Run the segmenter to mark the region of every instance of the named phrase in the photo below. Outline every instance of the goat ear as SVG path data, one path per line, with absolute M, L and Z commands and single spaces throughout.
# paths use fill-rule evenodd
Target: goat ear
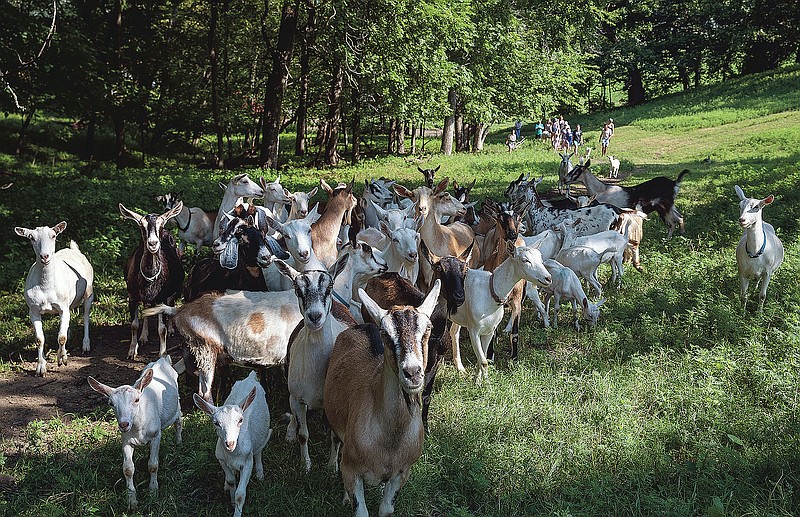
M 762 199 L 760 203 L 762 207 L 768 204 L 771 204 L 774 200 L 774 195 L 770 195 L 763 199 Z M 67 223 L 62 223 L 65 224 Z
M 434 283 L 432 288 L 426 296 L 424 300 L 417 310 L 428 318 L 430 319 L 432 314 L 435 309 L 437 304 L 441 287 L 441 280 L 437 279 Z
M 106 396 L 107 398 L 113 392 L 113 388 L 100 382 L 93 378 L 94 377 L 89 376 L 87 380 L 89 385 L 93 390 Z
M 444 179 L 440 181 L 434 189 L 433 192 L 434 195 L 442 192 L 445 191 L 449 182 L 449 177 L 445 177 Z
M 734 185 L 735 193 L 736 191 L 737 195 L 741 201 L 745 200 L 747 198 L 740 186 L 736 185 Z
M 308 192 L 308 198 L 312 198 L 318 191 L 318 189 L 320 188 L 315 186 L 312 190 Z
M 128 209 L 121 203 L 119 203 L 119 208 L 121 215 L 125 218 L 133 220 L 138 223 L 143 217 L 140 215 Z
M 376 323 L 379 325 L 382 320 L 388 313 L 388 311 L 379 306 L 375 301 L 368 296 L 364 289 L 358 288 L 358 293 L 363 306 L 367 309 L 367 311 Z
M 434 171 L 434 172 L 438 172 L 440 170 L 441 166 L 441 164 L 435 168 Z
M 418 164 L 417 168 L 420 173 L 425 174 L 426 174 L 424 169 L 422 169 Z
M 591 165 L 591 159 L 587 159 L 587 160 L 583 167 L 585 168 L 583 169 L 588 169 Z
M 218 182 L 218 185 L 223 191 L 228 189 L 226 184 L 222 182 Z
M 589 306 L 589 302 L 588 298 L 584 298 L 582 302 L 582 303 L 584 310 L 588 310 Z
M 474 178 L 470 185 L 466 189 L 468 193 L 473 189 L 476 183 L 477 179 L 478 178 Z
M 140 379 L 135 383 L 133 387 L 138 390 L 141 391 L 145 389 L 153 379 L 153 368 L 148 368 L 144 373 Z
M 248 395 L 245 399 L 240 405 L 241 408 L 243 412 L 250 406 L 255 399 L 257 392 L 255 385 L 251 390 Z
M 196 406 L 207 414 L 211 415 L 215 412 L 217 408 L 211 403 L 206 400 L 196 393 L 193 393 L 193 400 Z
M 180 214 L 182 210 L 183 206 L 183 201 L 178 201 L 174 207 L 159 217 L 165 222 L 170 219 Z
M 330 195 L 333 191 L 333 190 L 330 186 L 325 180 L 321 178 L 320 181 L 320 185 L 324 191 Z
M 475 242 L 474 238 L 471 244 L 470 244 L 468 248 L 466 248 L 458 258 L 463 261 L 469 263 L 471 259 L 472 252 L 474 248 Z
M 343 254 L 331 267 L 328 271 L 334 281 L 338 275 L 344 270 L 346 266 L 350 256 L 349 254 Z
M 416 201 L 414 193 L 402 185 L 396 183 L 393 187 L 394 191 L 398 196 L 402 197 L 407 198 L 413 201 Z
M 391 230 L 388 225 L 385 221 L 381 220 L 379 223 L 379 228 L 380 230 L 386 237 L 391 238 Z
M 596 302 L 595 306 L 599 308 L 601 306 L 606 302 L 606 299 L 604 298 Z
M 296 270 L 292 267 L 280 259 L 274 259 L 273 263 L 274 263 L 280 272 L 282 274 L 288 278 L 295 282 L 297 278 L 302 274 Z
M 67 225 L 66 221 L 62 221 L 55 225 L 52 229 L 56 234 L 57 235 L 61 233 L 66 229 Z
M 15 230 L 14 228 L 16 234 L 22 237 L 29 238 L 31 237 L 32 231 L 26 228 L 22 227 L 15 227 Z
M 381 207 L 371 199 L 368 199 L 368 201 L 373 207 L 377 213 L 379 217 L 379 218 L 384 219 L 386 218 L 387 214 L 386 210 Z
M 353 189 L 355 182 L 355 178 L 354 175 L 351 181 L 347 186 L 345 190 L 347 193 L 351 193 Z

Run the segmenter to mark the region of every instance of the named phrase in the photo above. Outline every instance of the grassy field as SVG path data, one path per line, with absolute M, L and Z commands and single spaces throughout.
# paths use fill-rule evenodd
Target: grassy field
M 447 362 L 439 372 L 424 451 L 398 501 L 398 515 L 794 515 L 800 512 L 800 288 L 798 273 L 800 202 L 800 68 L 750 77 L 686 94 L 677 94 L 637 108 L 572 118 L 584 127 L 588 144 L 595 145 L 603 119 L 613 116 L 618 127 L 609 152 L 622 160 L 621 172 L 628 184 L 689 169 L 676 203 L 686 218 L 686 234 L 665 242 L 666 228 L 655 216 L 646 223 L 642 246 L 643 274 L 627 267 L 621 290 L 610 289 L 596 330 L 542 329 L 529 306 L 523 316 L 521 360 L 509 363 L 506 338 L 487 385 L 476 387 L 471 376 L 462 376 Z M 18 357 L 34 358 L 34 342 L 21 292 L 24 274 L 33 259 L 29 243 L 13 235 L 13 226 L 53 225 L 64 218 L 69 224 L 60 245 L 74 238 L 95 266 L 97 297 L 92 326 L 117 325 L 126 321 L 122 263 L 139 236 L 132 224 L 119 218 L 116 203 L 144 211 L 157 211 L 152 195 L 182 189 L 189 204 L 211 208 L 220 202 L 216 182 L 234 174 L 171 164 L 119 171 L 105 166 L 86 178 L 63 153 L 43 150 L 36 164 L 0 154 L 0 168 L 17 174 L 13 188 L 0 193 L 0 238 L 4 243 L 0 273 L 0 372 L 19 376 Z M 0 494 L 0 514 L 33 516 L 126 514 L 118 431 L 109 408 L 103 405 L 69 417 L 31 423 L 24 443 L 0 443 L 0 473 L 17 479 L 16 491 Z M 213 456 L 214 432 L 206 416 L 186 410 L 183 445 L 173 446 L 171 429 L 162 443 L 159 498 L 148 499 L 145 451 L 135 452 L 141 513 L 147 515 L 229 515 L 222 472 Z M 246 515 L 349 515 L 352 510 L 341 505 L 341 480 L 324 468 L 329 446 L 318 424 L 311 430 L 312 473 L 304 473 L 297 449 L 283 441 L 286 425 L 278 422 L 264 455 L 266 479 L 249 483 Z M 785 244 L 786 260 L 771 284 L 763 314 L 740 312 L 734 248 L 741 234 L 734 183 L 752 197 L 777 196 L 763 212 Z M 501 144 L 508 127 L 497 126 L 483 154 L 432 158 L 421 165 L 443 165 L 440 173 L 465 183 L 477 177 L 476 197 L 500 197 L 508 182 L 523 172 L 545 176 L 545 188 L 555 187 L 558 156 L 532 139 L 510 155 Z M 281 175 L 290 190 L 309 189 L 322 177 L 330 181 L 386 176 L 412 187 L 422 182 L 414 161 L 396 157 L 325 171 L 288 168 Z M 74 322 L 68 347 L 78 353 L 81 335 Z M 594 172 L 605 175 L 609 165 L 596 154 Z M 370 510 L 377 511 L 379 491 L 368 491 Z M 51 317 L 44 329 L 50 343 L 56 329 Z M 467 364 L 474 358 L 466 341 L 461 351 Z

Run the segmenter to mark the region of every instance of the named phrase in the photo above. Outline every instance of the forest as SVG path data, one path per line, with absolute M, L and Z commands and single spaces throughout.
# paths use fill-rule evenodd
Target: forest
M 15 153 L 25 152 L 26 132 L 36 114 L 59 115 L 82 134 L 80 148 L 72 150 L 88 163 L 108 159 L 120 166 L 143 165 L 149 156 L 184 156 L 216 168 L 252 165 L 275 169 L 287 163 L 326 166 L 382 154 L 481 151 L 492 123 L 508 120 L 535 120 L 556 113 L 574 114 L 626 104 L 637 105 L 668 92 L 694 88 L 744 74 L 764 71 L 800 58 L 800 13 L 792 0 L 719 2 L 708 0 L 585 1 L 473 0 L 295 0 L 254 2 L 250 0 L 160 1 L 2 0 L 0 26 L 0 110 L 23 115 Z M 420 138 L 428 128 L 440 128 L 444 136 L 434 149 Z M 280 143 L 283 131 L 296 134 L 292 142 Z

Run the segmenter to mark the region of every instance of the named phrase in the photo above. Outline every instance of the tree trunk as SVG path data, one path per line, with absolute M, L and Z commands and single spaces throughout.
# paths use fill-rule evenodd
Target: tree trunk
M 458 112 L 455 119 L 455 138 L 456 152 L 463 152 L 468 149 L 466 149 L 466 143 L 468 138 L 468 134 L 467 127 L 464 123 L 463 114 L 459 106 Z
M 308 3 L 308 17 L 307 22 L 303 31 L 303 48 L 300 60 L 300 72 L 296 129 L 295 156 L 304 156 L 306 152 L 306 138 L 308 107 L 308 98 L 310 67 L 310 50 L 313 44 L 315 33 L 315 9 L 313 3 Z
M 478 152 L 483 150 L 486 137 L 489 135 L 490 124 L 480 123 L 476 123 L 473 138 L 473 143 L 472 148 L 473 152 Z
M 450 114 L 445 118 L 442 135 L 441 150 L 444 155 L 448 156 L 452 154 L 453 148 L 453 142 L 455 127 L 456 91 L 451 87 L 448 93 L 448 100 L 450 107 Z
M 417 130 L 416 121 L 412 119 L 411 124 L 411 154 L 416 156 L 417 152 Z
M 111 116 L 113 122 L 115 133 L 115 147 L 116 155 L 115 160 L 117 168 L 123 168 L 127 149 L 125 139 L 125 122 L 122 98 L 113 104 Z M 120 79 L 123 75 L 122 64 L 122 0 L 116 0 L 115 5 L 114 35 L 115 47 L 113 67 Z
M 360 158 L 360 143 L 361 133 L 360 129 L 361 115 L 359 107 L 360 96 L 359 91 L 356 87 L 353 86 L 351 96 L 352 97 L 353 113 L 351 122 L 352 142 L 351 162 L 356 165 Z
M 397 123 L 396 139 L 397 145 L 396 144 L 397 154 L 401 155 L 405 155 L 405 136 L 407 125 L 405 120 L 402 121 L 398 120 Z
M 20 130 L 17 142 L 15 153 L 16 157 L 20 155 L 26 144 L 27 138 L 27 132 L 35 111 L 31 106 L 28 106 L 28 111 L 22 120 L 22 124 Z
M 208 38 L 208 47 L 210 64 L 211 84 L 211 104 L 214 130 L 216 137 L 216 161 L 215 166 L 221 169 L 224 165 L 224 136 L 221 121 L 219 104 L 218 63 L 217 36 L 216 36 L 219 11 L 218 0 L 210 0 L 210 14 Z
M 334 166 L 338 164 L 338 154 L 337 150 L 339 130 L 339 123 L 341 116 L 341 100 L 343 81 L 343 64 L 341 59 L 337 58 L 334 64 L 334 68 L 328 98 L 328 110 L 326 127 L 325 132 L 325 157 L 324 164 Z
M 643 85 L 641 72 L 637 65 L 635 65 L 628 69 L 628 104 L 632 106 L 642 104 L 646 99 L 645 91 Z
M 397 140 L 396 134 L 397 130 L 397 119 L 391 118 L 389 122 L 388 135 L 388 154 L 394 154 L 396 150 L 395 144 Z
M 264 168 L 274 169 L 278 167 L 279 140 L 280 126 L 282 119 L 282 104 L 288 78 L 292 52 L 296 30 L 299 0 L 294 0 L 294 4 L 287 0 L 283 4 L 277 44 L 272 54 L 272 69 L 268 78 L 265 90 L 263 136 L 261 144 L 260 162 Z

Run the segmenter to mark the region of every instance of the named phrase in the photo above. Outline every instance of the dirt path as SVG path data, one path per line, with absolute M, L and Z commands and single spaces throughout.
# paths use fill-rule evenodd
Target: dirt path
M 24 440 L 26 424 L 37 419 L 48 419 L 57 416 L 68 422 L 70 414 L 85 413 L 105 403 L 105 399 L 90 389 L 86 379 L 90 374 L 110 386 L 132 383 L 146 364 L 157 357 L 158 343 L 151 341 L 146 347 L 140 347 L 140 352 L 145 354 L 135 361 L 126 359 L 130 337 L 130 327 L 126 325 L 110 326 L 93 326 L 91 332 L 92 350 L 88 356 L 80 356 L 80 344 L 71 339 L 72 348 L 68 343 L 69 360 L 66 366 L 58 367 L 54 359 L 55 355 L 51 353 L 46 376 L 42 378 L 34 376 L 36 351 L 28 351 L 24 359 L 33 359 L 17 364 L 18 372 L 0 375 L 0 438 L 16 442 Z M 170 337 L 169 348 L 178 345 L 177 339 Z M 179 359 L 177 353 L 172 360 Z

